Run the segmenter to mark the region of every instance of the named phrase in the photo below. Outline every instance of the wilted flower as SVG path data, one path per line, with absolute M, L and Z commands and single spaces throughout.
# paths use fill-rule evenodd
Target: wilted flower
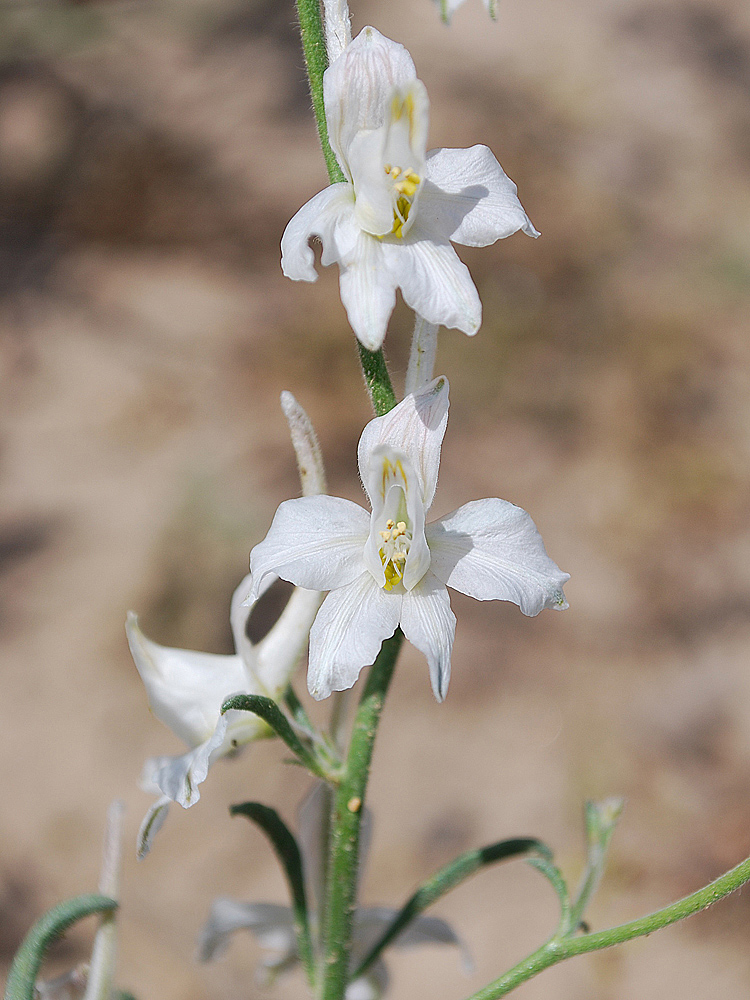
M 146 762 L 141 780 L 142 788 L 159 796 L 145 817 L 139 835 L 138 856 L 145 856 L 173 800 L 187 809 L 200 799 L 199 787 L 213 762 L 253 740 L 272 735 L 271 729 L 256 714 L 231 710 L 221 715 L 221 705 L 234 694 L 259 694 L 277 700 L 282 696 L 307 644 L 310 627 L 322 600 L 322 594 L 296 588 L 275 625 L 261 641 L 253 645 L 245 631 L 252 607 L 242 603 L 252 583 L 249 575 L 244 578 L 232 597 L 230 619 L 236 651 L 233 655 L 212 654 L 162 646 L 148 639 L 141 631 L 134 613 L 128 615 L 126 631 L 134 662 L 143 680 L 152 712 L 190 748 L 181 756 L 152 758 Z M 288 420 L 299 467 L 303 494 L 310 495 L 325 490 L 325 479 L 317 439 L 305 413 L 290 393 L 282 394 L 282 407 Z M 256 591 L 256 600 L 275 580 L 270 575 Z
M 354 332 L 364 346 L 373 351 L 381 346 L 399 287 L 408 306 L 429 322 L 475 334 L 481 323 L 481 304 L 470 274 L 450 243 L 484 247 L 521 229 L 532 237 L 538 235 L 517 198 L 516 189 L 486 145 L 463 149 L 437 149 L 427 152 L 429 101 L 407 49 L 366 26 L 324 73 L 324 95 L 329 141 L 346 179 L 320 192 L 298 211 L 286 228 L 281 244 L 283 274 L 295 280 L 316 281 L 313 252 L 307 242 L 314 235 L 323 243 L 322 264 L 339 264 L 341 297 Z
M 436 489 L 441 445 L 448 418 L 448 381 L 440 376 L 416 394 L 410 394 L 390 412 L 369 422 L 359 440 L 358 457 L 360 474 L 373 510 L 370 514 L 355 502 L 328 496 L 303 497 L 281 503 L 265 540 L 252 550 L 250 600 L 254 600 L 268 575 L 277 575 L 302 587 L 330 591 L 317 615 L 310 636 L 308 687 L 316 699 L 353 686 L 361 669 L 374 661 L 382 643 L 399 625 L 408 639 L 427 656 L 434 695 L 442 701 L 448 688 L 455 624 L 446 585 L 480 600 L 497 599 L 515 602 L 526 615 L 537 615 L 544 607 L 567 608 L 562 586 L 569 579 L 547 555 L 541 537 L 528 513 L 510 503 L 496 498 L 474 501 L 429 524 L 424 523 Z
M 226 898 L 218 898 L 214 902 L 199 939 L 199 959 L 210 962 L 225 950 L 233 933 L 242 929 L 250 930 L 263 949 L 269 952 L 263 959 L 259 979 L 267 984 L 279 973 L 292 969 L 300 962 L 292 910 L 286 906 L 268 903 L 245 903 Z M 299 820 L 299 837 L 308 896 L 320 907 L 324 885 L 323 877 L 325 844 L 320 835 L 331 807 L 327 786 L 318 782 L 302 803 Z M 355 910 L 350 965 L 353 970 L 358 967 L 399 912 L 388 907 L 362 907 Z M 392 943 L 393 947 L 406 948 L 429 943 L 457 946 L 461 950 L 465 967 L 471 969 L 471 960 L 465 947 L 448 923 L 437 917 L 419 916 L 408 925 Z M 374 961 L 365 974 L 349 983 L 345 1000 L 377 1000 L 385 994 L 389 980 L 388 971 L 382 957 Z M 365 861 L 371 828 L 370 811 L 363 812 L 360 854 L 360 872 Z M 309 918 L 318 939 L 320 930 L 314 909 Z

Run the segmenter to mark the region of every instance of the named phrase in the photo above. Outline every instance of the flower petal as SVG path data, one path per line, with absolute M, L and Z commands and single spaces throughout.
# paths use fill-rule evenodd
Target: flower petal
M 431 555 L 431 569 L 445 584 L 479 600 L 507 600 L 516 603 L 524 614 L 534 616 L 546 607 L 563 609 L 568 607 L 562 588 L 570 575 L 562 572 L 547 554 L 541 537 L 530 516 L 522 509 L 506 501 L 495 498 L 471 502 L 427 526 L 426 533 Z
M 450 607 L 449 595 L 444 585 L 432 572 L 428 572 L 416 586 L 404 595 L 400 624 L 406 638 L 427 657 L 432 687 L 437 701 L 443 701 L 447 692 L 451 669 L 451 654 L 455 632 L 456 619 Z
M 360 130 L 376 130 L 384 124 L 388 102 L 393 88 L 405 86 L 417 76 L 412 58 L 404 47 L 380 34 L 376 29 L 368 26 L 362 29 L 345 50 L 324 72 L 324 99 L 330 144 L 344 172 L 351 179 L 348 161 L 349 146 Z
M 362 553 L 369 529 L 369 516 L 362 507 L 345 499 L 323 495 L 286 500 L 278 508 L 266 538 L 252 549 L 250 560 L 252 582 L 249 599 L 255 600 L 268 574 L 273 574 L 309 590 L 324 591 L 350 583 L 361 573 L 363 566 Z
M 365 571 L 358 579 L 331 592 L 324 601 L 310 633 L 310 648 L 308 674 L 308 687 L 312 696 L 318 700 L 328 697 L 332 691 L 348 689 L 355 683 L 362 668 L 373 663 L 384 640 L 394 633 L 399 621 L 402 597 L 396 593 L 387 593 L 376 585 L 369 571 Z
M 431 382 L 417 393 L 409 395 L 385 415 L 371 420 L 364 429 L 358 445 L 358 459 L 360 475 L 367 490 L 372 452 L 377 448 L 384 445 L 406 453 L 420 478 L 425 509 L 429 509 L 434 497 L 437 481 L 441 446 L 447 424 L 449 401 L 449 387 L 447 378 L 441 376 Z M 375 507 L 375 498 L 368 493 L 371 505 Z
M 390 272 L 383 257 L 383 244 L 368 233 L 359 231 L 355 246 L 350 256 L 340 262 L 340 295 L 353 331 L 363 346 L 372 351 L 379 349 L 385 337 L 388 321 L 395 305 L 395 291 L 397 283 Z
M 481 302 L 467 267 L 462 263 L 448 239 L 428 231 L 424 226 L 420 203 L 420 211 L 411 230 L 403 240 L 387 239 L 382 242 L 382 250 L 392 278 L 402 290 L 403 297 L 408 306 L 431 323 L 457 329 L 469 335 L 476 334 L 481 323 Z
M 308 242 L 313 235 L 320 238 L 324 248 L 337 259 L 335 232 L 342 215 L 354 214 L 353 191 L 348 183 L 338 183 L 325 188 L 302 206 L 286 226 L 281 242 L 281 264 L 284 275 L 290 279 L 312 282 L 318 279 L 314 265 L 315 255 Z
M 197 747 L 213 734 L 223 701 L 230 695 L 241 691 L 248 692 L 252 683 L 241 657 L 206 653 L 162 646 L 148 639 L 139 629 L 136 615 L 130 612 L 127 619 L 126 631 L 133 659 L 146 688 L 150 707 L 154 714 L 190 747 Z
M 262 946 L 292 957 L 296 955 L 296 940 L 293 915 L 289 907 L 267 903 L 245 903 L 222 897 L 213 902 L 209 916 L 199 935 L 198 946 L 198 959 L 205 963 L 216 958 L 226 950 L 232 934 L 241 928 L 250 930 Z
M 483 145 L 476 145 L 467 149 L 442 148 L 430 151 L 427 158 L 427 176 L 419 207 L 420 220 L 436 233 L 455 242 L 471 246 L 487 246 L 520 230 L 535 238 L 539 235 L 524 210 L 518 198 L 516 185 L 505 173 L 490 149 Z

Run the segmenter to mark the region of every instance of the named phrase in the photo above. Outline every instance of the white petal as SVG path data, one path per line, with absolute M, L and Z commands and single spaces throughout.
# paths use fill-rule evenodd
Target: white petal
M 137 841 L 137 856 L 139 860 L 144 858 L 150 851 L 155 837 L 166 819 L 171 801 L 168 796 L 161 796 L 151 806 L 143 820 L 139 830 Z
M 281 406 L 289 426 L 292 442 L 296 455 L 303 497 L 327 493 L 326 479 L 322 456 L 317 436 L 310 420 L 304 409 L 290 392 L 284 390 L 281 394 Z
M 419 207 L 420 220 L 437 234 L 461 244 L 472 246 L 487 246 L 520 230 L 535 238 L 539 235 L 526 214 L 518 198 L 516 185 L 505 173 L 489 148 L 482 144 L 466 149 L 443 148 L 430 151 L 427 158 L 427 176 Z
M 391 91 L 395 86 L 404 87 L 417 76 L 412 58 L 405 48 L 380 34 L 376 29 L 367 26 L 359 33 L 338 59 L 329 66 L 324 75 L 324 98 L 329 138 L 333 150 L 343 170 L 349 177 L 348 152 L 351 142 L 359 131 L 379 129 L 384 123 Z
M 382 241 L 382 250 L 392 277 L 401 289 L 404 299 L 408 306 L 431 323 L 457 329 L 469 335 L 475 334 L 481 323 L 481 302 L 467 267 L 462 263 L 447 238 L 441 239 L 426 230 L 423 225 L 420 202 L 420 213 L 408 235 L 402 240 L 391 239 Z
M 194 747 L 204 742 L 213 734 L 222 704 L 230 694 L 247 690 L 251 683 L 241 657 L 206 653 L 162 646 L 149 640 L 138 627 L 137 617 L 130 611 L 127 620 L 126 631 L 133 659 L 146 688 L 149 704 L 153 713 L 189 746 Z
M 340 263 L 340 295 L 353 331 L 363 346 L 372 351 L 379 349 L 385 337 L 388 321 L 395 305 L 396 282 L 386 265 L 383 255 L 383 246 L 379 240 L 368 233 L 360 231 L 357 237 L 356 245 L 350 257 Z
M 441 446 L 447 424 L 449 401 L 449 387 L 447 378 L 441 376 L 428 384 L 416 394 L 410 394 L 385 415 L 371 420 L 364 429 L 358 445 L 358 460 L 361 479 L 367 488 L 372 452 L 380 446 L 385 445 L 404 452 L 414 466 L 420 479 L 425 509 L 429 509 L 433 499 L 437 482 Z M 369 497 L 374 509 L 374 497 Z
M 330 593 L 323 603 L 311 631 L 308 676 L 308 687 L 312 696 L 318 700 L 328 697 L 333 690 L 346 690 L 354 684 L 362 668 L 373 663 L 384 640 L 394 634 L 399 621 L 401 606 L 401 596 L 394 592 L 389 594 L 376 585 L 369 571 L 365 571 L 357 580 Z
M 265 540 L 253 548 L 250 559 L 252 581 L 250 599 L 254 600 L 268 574 L 273 574 L 309 590 L 328 590 L 351 582 L 362 572 L 362 552 L 369 529 L 369 516 L 362 507 L 345 499 L 321 495 L 288 500 L 279 506 Z
M 447 585 L 479 600 L 507 600 L 516 603 L 524 614 L 534 616 L 546 607 L 563 609 L 568 607 L 562 588 L 570 576 L 562 572 L 547 554 L 541 537 L 530 516 L 522 509 L 506 501 L 494 498 L 471 502 L 427 526 L 426 532 L 432 560 L 430 569 Z
M 233 933 L 241 929 L 249 929 L 262 946 L 291 956 L 296 954 L 296 941 L 293 916 L 289 907 L 267 903 L 244 903 L 226 898 L 218 898 L 213 902 L 209 916 L 199 935 L 198 946 L 198 959 L 204 962 L 210 961 L 224 952 Z
M 456 620 L 451 610 L 449 597 L 445 586 L 432 572 L 428 572 L 416 586 L 404 596 L 400 624 L 406 638 L 427 657 L 432 687 L 437 700 L 442 702 L 447 692 L 451 669 L 451 653 L 454 639 Z
M 337 259 L 335 233 L 337 225 L 342 215 L 352 214 L 354 209 L 353 190 L 348 183 L 338 183 L 325 188 L 300 208 L 287 225 L 281 240 L 281 264 L 284 275 L 290 279 L 312 282 L 317 279 L 314 263 L 314 253 L 307 242 L 313 236 L 319 237 L 325 249 Z

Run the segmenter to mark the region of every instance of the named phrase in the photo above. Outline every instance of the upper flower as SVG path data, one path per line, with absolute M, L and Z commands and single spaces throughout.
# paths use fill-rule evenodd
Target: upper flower
M 278 509 L 267 536 L 251 553 L 252 600 L 268 575 L 276 574 L 302 587 L 329 591 L 310 633 L 308 687 L 316 699 L 352 686 L 363 666 L 373 663 L 382 643 L 399 625 L 408 639 L 427 656 L 434 693 L 442 701 L 448 687 L 455 622 L 445 585 L 481 600 L 496 599 L 514 601 L 526 615 L 537 615 L 544 607 L 567 608 L 562 588 L 569 577 L 549 558 L 534 523 L 525 511 L 499 498 L 474 501 L 427 525 L 425 519 L 436 489 L 441 445 L 448 417 L 448 382 L 441 376 L 416 394 L 411 394 L 387 414 L 367 423 L 357 448 L 360 474 L 371 504 L 371 513 L 350 501 L 326 495 L 284 501 Z
M 322 264 L 339 263 L 341 296 L 355 334 L 369 350 L 380 348 L 395 301 L 395 291 L 399 287 L 407 304 L 429 322 L 475 334 L 481 322 L 481 303 L 467 268 L 459 259 L 450 241 L 472 246 L 486 246 L 521 229 L 532 237 L 538 235 L 517 198 L 516 189 L 487 146 L 426 151 L 430 103 L 407 49 L 366 26 L 324 74 L 324 99 L 330 144 L 347 180 L 324 189 L 297 212 L 286 228 L 281 242 L 283 274 L 295 280 L 316 281 L 313 253 L 307 242 L 312 235 L 322 239 Z

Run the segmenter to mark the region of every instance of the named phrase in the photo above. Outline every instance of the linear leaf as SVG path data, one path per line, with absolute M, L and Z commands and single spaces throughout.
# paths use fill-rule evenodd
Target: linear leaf
M 367 970 L 386 946 L 394 940 L 408 924 L 439 898 L 484 866 L 497 862 L 533 853 L 549 863 L 553 853 L 544 843 L 534 838 L 514 838 L 495 843 L 480 849 L 464 853 L 445 866 L 420 886 L 399 912 L 364 959 L 351 978 L 357 978 Z
M 244 694 L 235 696 L 225 701 L 222 707 L 222 714 L 230 710 L 247 711 L 257 715 L 267 723 L 306 767 L 316 776 L 326 778 L 326 775 L 309 749 L 304 745 L 275 701 L 270 698 L 260 695 Z
M 109 912 L 117 908 L 118 904 L 115 900 L 98 894 L 85 894 L 60 903 L 42 916 L 33 926 L 22 943 L 13 961 L 8 977 L 4 996 L 5 1000 L 33 1000 L 35 984 L 46 952 L 55 939 L 74 923 L 92 914 Z
M 246 802 L 230 807 L 231 816 L 243 815 L 255 822 L 268 837 L 283 868 L 290 888 L 299 953 L 311 980 L 314 972 L 314 962 L 304 881 L 304 872 L 302 859 L 297 840 L 275 810 L 256 802 Z

